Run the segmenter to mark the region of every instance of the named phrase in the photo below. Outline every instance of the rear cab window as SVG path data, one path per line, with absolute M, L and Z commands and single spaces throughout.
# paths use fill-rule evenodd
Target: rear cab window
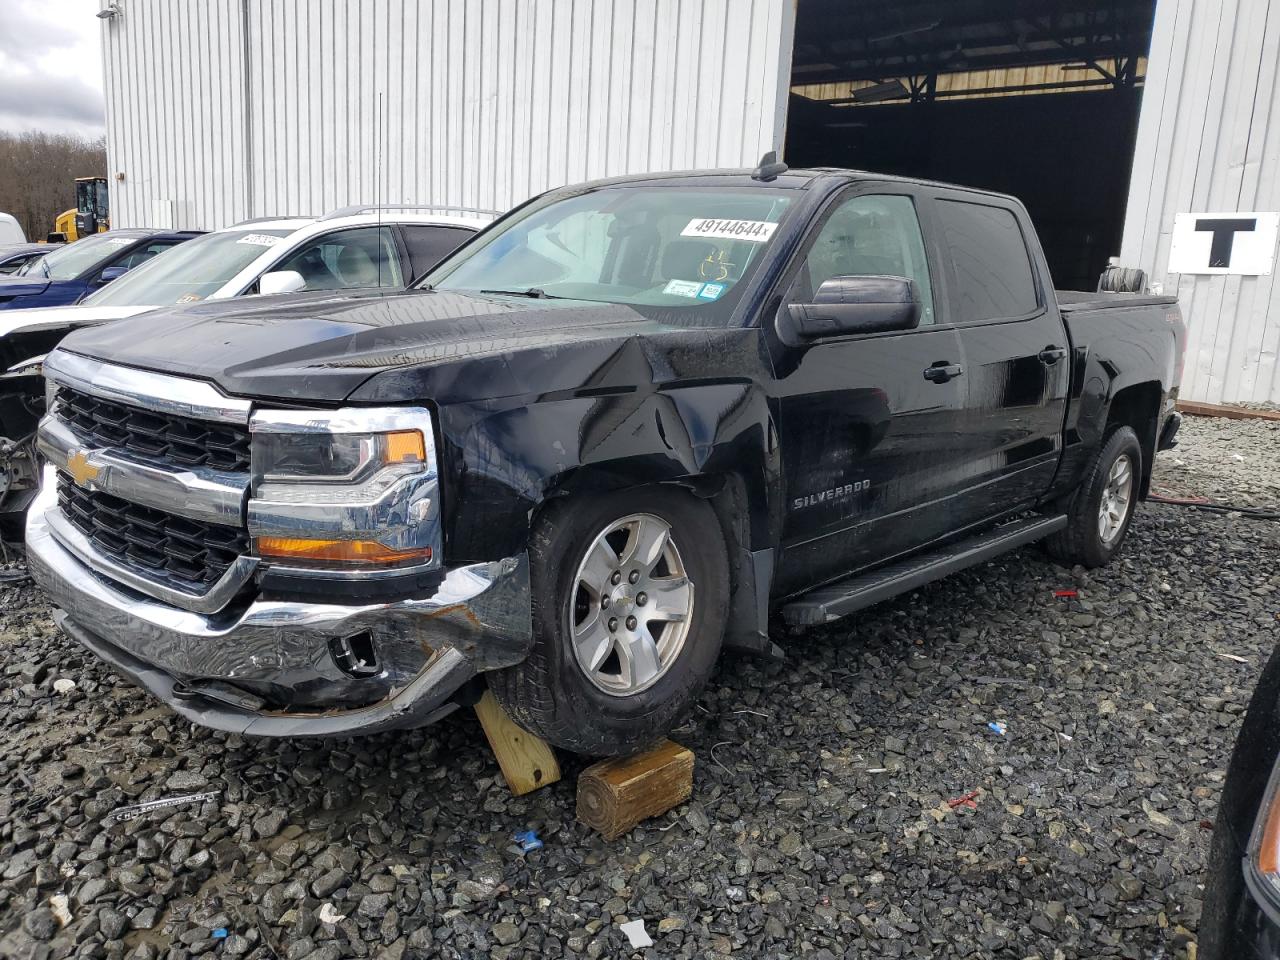
M 1025 317 L 1036 312 L 1040 306 L 1036 280 L 1025 238 L 1014 212 L 1006 207 L 938 197 L 934 204 L 941 235 L 942 247 L 953 273 L 954 283 L 951 299 L 954 321 L 960 323 Z

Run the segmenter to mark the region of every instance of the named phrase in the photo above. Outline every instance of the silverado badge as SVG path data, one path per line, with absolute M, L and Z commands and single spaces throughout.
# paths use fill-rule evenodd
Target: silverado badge
M 870 480 L 863 480 L 853 483 L 849 483 L 799 497 L 793 498 L 793 509 L 799 510 L 832 501 L 845 499 L 869 489 Z
M 97 478 L 100 472 L 100 468 L 90 463 L 87 454 L 81 450 L 76 450 L 68 457 L 65 469 L 70 475 L 78 486 L 84 487 Z

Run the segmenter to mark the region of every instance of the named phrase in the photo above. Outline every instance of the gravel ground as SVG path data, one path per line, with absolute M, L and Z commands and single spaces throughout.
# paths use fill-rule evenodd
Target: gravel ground
M 698 754 L 694 800 L 610 845 L 575 823 L 573 780 L 582 763 L 567 759 L 565 780 L 521 800 L 508 795 L 471 715 L 460 713 L 429 730 L 336 742 L 243 740 L 194 728 L 126 685 L 55 630 L 47 603 L 30 587 L 0 592 L 0 956 L 15 956 L 469 957 L 632 956 L 1176 958 L 1193 955 L 1203 863 L 1228 754 L 1255 676 L 1280 634 L 1280 524 L 1151 504 L 1140 513 L 1123 559 L 1103 571 L 1063 570 L 1029 549 L 828 627 L 790 638 L 785 665 L 730 656 L 677 738 Z M 1276 504 L 1280 424 L 1188 419 L 1179 451 L 1161 455 L 1160 482 L 1174 492 Z M 206 789 L 221 791 L 218 800 L 122 823 L 103 819 L 124 804 Z M 618 924 L 642 917 L 655 946 L 633 952 Z M 546 848 L 521 856 L 511 834 L 535 827 Z

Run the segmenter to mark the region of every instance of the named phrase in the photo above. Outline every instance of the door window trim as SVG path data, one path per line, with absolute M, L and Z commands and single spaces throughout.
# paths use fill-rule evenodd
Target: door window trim
M 933 238 L 936 232 L 932 227 L 931 214 L 923 209 L 921 189 L 915 185 L 881 180 L 858 180 L 836 191 L 822 204 L 781 273 L 768 297 L 764 301 L 766 322 L 776 326 L 778 314 L 787 304 L 787 295 L 821 232 L 836 210 L 845 203 L 862 196 L 903 196 L 911 201 L 920 233 L 929 275 L 934 314 L 934 323 L 905 330 L 858 333 L 822 338 L 822 343 L 842 343 L 850 341 L 918 334 L 953 328 L 946 291 L 949 287 L 949 272 L 944 280 L 938 265 L 939 250 Z

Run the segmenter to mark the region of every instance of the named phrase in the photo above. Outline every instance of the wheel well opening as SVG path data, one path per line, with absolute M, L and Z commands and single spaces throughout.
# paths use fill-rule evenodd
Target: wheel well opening
M 1143 457 L 1140 496 L 1145 498 L 1148 494 L 1156 447 L 1161 391 L 1160 384 L 1153 382 L 1130 385 L 1117 392 L 1109 407 L 1106 428 L 1107 435 L 1120 426 L 1130 426 L 1138 437 Z

